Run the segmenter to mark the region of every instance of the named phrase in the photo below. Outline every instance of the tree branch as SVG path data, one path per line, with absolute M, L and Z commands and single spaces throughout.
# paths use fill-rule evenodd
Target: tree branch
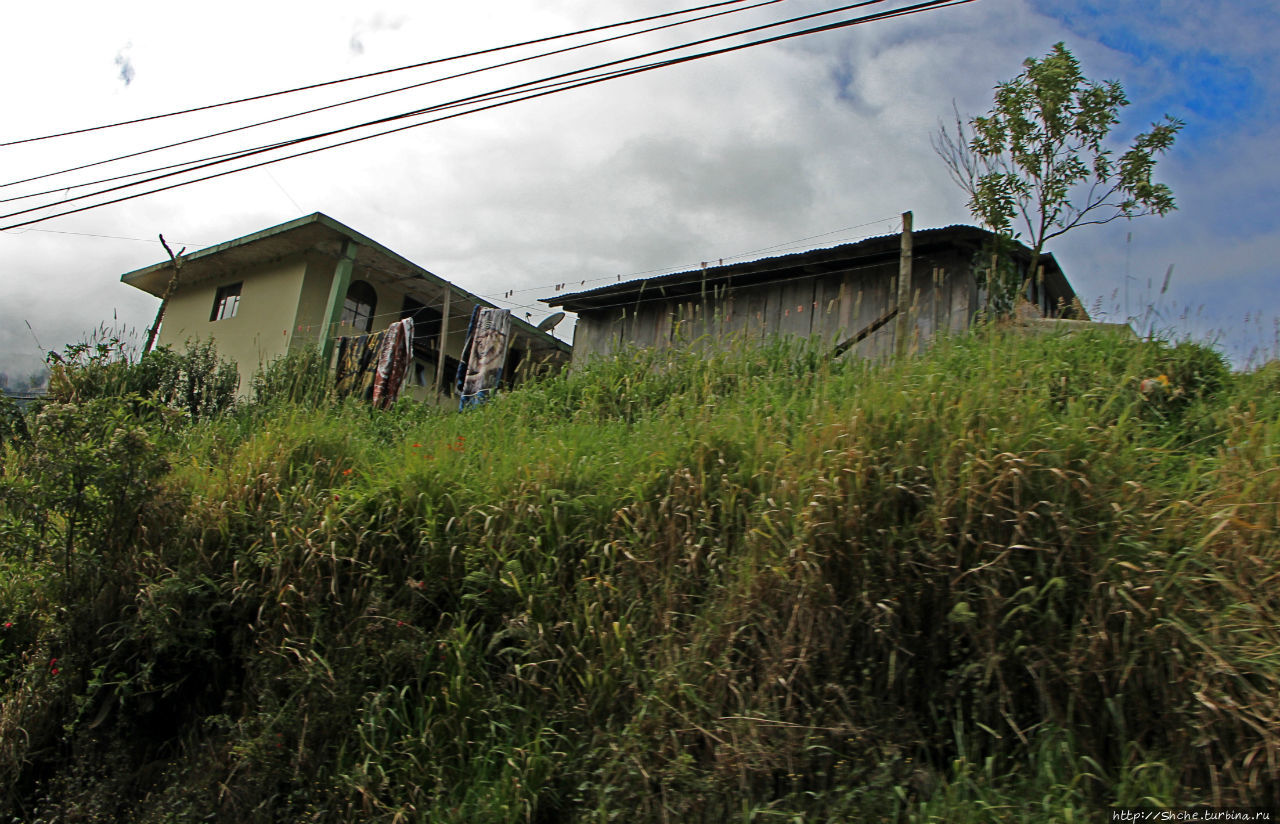
M 166 252 L 168 253 L 173 270 L 161 299 L 161 303 L 158 309 L 154 322 L 148 330 L 143 352 L 144 355 L 151 351 L 164 315 L 170 297 L 175 287 L 184 260 L 182 256 L 185 251 L 185 246 L 175 255 L 161 234 L 159 239 Z

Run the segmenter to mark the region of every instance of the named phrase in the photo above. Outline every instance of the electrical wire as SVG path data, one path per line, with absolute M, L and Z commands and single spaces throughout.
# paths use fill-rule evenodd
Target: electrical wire
M 165 113 L 63 132 L 4 142 L 0 142 L 0 148 L 27 143 L 47 140 L 163 119 L 311 90 L 429 66 L 591 33 L 709 9 L 744 2 L 744 0 L 723 0 L 723 1 L 682 10 L 643 17 L 530 40 L 363 74 L 211 104 Z
M 840 274 L 844 274 L 884 268 L 895 264 L 891 262 L 878 262 L 845 267 L 832 272 L 814 272 L 798 275 L 788 275 L 737 286 L 728 285 L 717 287 L 719 296 L 727 296 L 738 291 L 785 283 L 792 283 Z M 647 297 L 635 297 L 604 304 L 594 305 L 588 309 L 592 312 L 620 308 L 632 307 L 659 302 L 673 300 L 672 296 L 656 293 Z M 470 296 L 488 304 L 506 303 L 511 306 L 545 312 L 549 308 L 515 303 L 480 294 L 465 293 Z M 754 274 L 766 274 L 772 272 L 781 272 L 793 268 L 790 264 L 755 270 Z M 403 310 L 377 313 L 370 318 L 377 319 L 403 316 Z M 439 311 L 443 309 L 443 301 L 424 303 L 422 307 Z M 453 312 L 452 307 L 459 304 L 451 304 L 450 318 L 465 318 L 471 310 Z M 306 330 L 319 329 L 322 324 L 303 324 Z M 393 274 L 377 267 L 365 266 L 363 269 Z M 927 263 L 932 260 L 929 256 L 923 256 L 918 260 Z M 447 286 L 465 292 L 451 283 Z M 808 304 L 802 303 L 797 306 L 804 306 Z
M 501 297 L 470 292 L 448 281 L 444 281 L 445 288 L 457 290 L 470 297 L 479 299 L 495 306 L 500 303 L 534 312 L 545 312 L 551 307 L 520 303 L 510 300 L 508 296 L 515 293 L 550 289 L 562 284 L 546 284 L 508 292 Z M 901 226 L 900 220 L 896 215 L 775 245 L 766 249 L 778 248 L 837 233 L 888 222 L 895 222 L 900 231 Z M 830 271 L 797 276 L 793 275 L 754 283 L 747 286 L 727 286 L 728 290 L 744 289 L 786 281 L 790 282 L 816 277 L 829 276 Z M 396 271 L 368 264 L 359 264 L 362 272 L 376 272 L 390 276 L 396 284 L 418 280 L 416 276 L 405 276 Z M 633 298 L 591 307 L 591 311 L 635 305 L 668 298 L 660 293 L 652 297 L 639 299 Z M 421 301 L 422 307 L 442 312 L 445 303 L 440 298 Z M 684 271 L 692 271 L 698 267 L 692 265 L 688 267 L 671 267 L 648 271 L 653 272 L 675 274 Z M 402 311 L 390 311 L 374 314 L 373 319 L 379 319 L 402 315 Z M 843 272 L 858 271 L 885 265 L 879 263 L 839 270 Z M 793 267 L 780 265 L 764 269 L 757 269 L 756 272 L 779 272 Z M 845 244 L 867 240 L 879 235 L 867 235 L 845 241 Z M 739 257 L 766 250 L 762 249 L 743 252 L 725 259 Z M 601 278 L 591 279 L 587 282 L 612 279 L 622 275 L 611 275 Z M 467 311 L 456 313 L 451 312 L 450 317 L 465 317 Z M 328 253 L 327 257 L 337 260 L 339 255 Z M 930 257 L 924 256 L 921 260 L 928 261 Z M 308 328 L 319 328 L 312 324 Z
M 782 25 L 813 17 L 836 13 L 858 7 L 885 2 L 887 0 L 864 0 L 855 4 L 762 26 L 742 30 L 728 34 L 687 43 L 626 58 L 558 74 L 492 91 L 480 93 L 415 110 L 304 137 L 285 140 L 250 148 L 185 162 L 173 164 L 149 171 L 133 173 L 99 181 L 101 183 L 112 182 L 155 172 L 168 172 L 168 174 L 158 174 L 153 177 L 122 186 L 114 187 L 69 198 L 65 198 L 59 203 L 65 203 L 90 197 L 134 185 L 141 185 L 158 180 L 224 162 L 228 162 L 281 148 L 331 136 L 345 132 L 406 118 L 414 117 L 431 112 L 460 106 L 475 102 L 516 94 L 523 90 L 538 87 L 540 83 L 548 87 L 558 80 L 569 82 L 567 78 L 669 52 L 691 47 L 715 40 L 731 37 L 768 27 Z M 68 187 L 59 187 L 40 193 L 5 199 L 0 202 L 6 202 L 23 199 L 30 196 L 40 196 L 66 192 L 73 188 L 98 184 L 91 183 Z M 65 171 L 73 171 L 134 156 L 130 154 Z M 0 215 L 0 219 L 40 210 L 48 205 L 33 207 L 32 209 Z M 53 176 L 63 172 L 55 172 L 13 182 L 22 183 Z M 749 8 L 772 4 L 780 0 L 768 0 Z M 559 52 L 550 52 L 546 54 L 554 54 Z
M 124 240 L 159 244 L 161 241 L 155 238 L 142 238 L 94 233 L 46 229 L 27 227 L 10 235 L 14 237 L 30 232 L 56 234 L 104 239 Z M 208 244 L 191 242 L 175 241 L 175 245 L 194 246 L 207 246 Z
M 509 299 L 506 295 L 515 294 L 514 290 L 501 297 L 468 292 L 445 280 L 446 288 L 456 289 L 471 297 L 478 298 L 493 304 L 504 303 L 510 306 L 545 313 L 549 307 L 518 303 Z M 831 272 L 818 272 L 798 276 L 794 275 L 756 282 L 743 286 L 724 286 L 730 291 L 784 282 L 790 282 L 831 275 Z M 667 295 L 656 294 L 647 298 L 631 298 L 591 307 L 591 311 L 628 306 L 669 299 Z M 895 223 L 899 232 L 901 228 L 900 218 L 892 216 L 854 226 L 791 241 L 797 243 L 842 231 L 889 222 Z M 406 277 L 394 271 L 362 263 L 360 267 L 363 271 L 374 271 L 391 276 L 398 283 L 415 280 L 412 276 Z M 794 263 L 757 269 L 753 273 L 779 272 L 793 268 Z M 651 271 L 673 274 L 694 271 L 697 267 L 691 266 L 686 268 L 676 267 Z M 883 266 L 883 262 L 838 270 L 842 272 L 856 271 Z M 844 245 L 864 241 L 881 235 L 866 235 L 845 241 Z M 530 291 L 550 289 L 563 284 L 547 284 L 518 291 Z M 443 301 L 435 302 L 427 301 L 422 306 L 439 310 L 443 308 Z M 379 313 L 376 317 L 389 317 L 397 312 Z M 927 262 L 932 260 L 927 254 L 918 259 Z M 592 280 L 605 280 L 620 276 L 608 276 Z M 338 259 L 337 254 L 331 254 L 332 259 Z M 744 251 L 743 255 L 755 253 Z
M 746 43 L 668 59 L 634 67 L 617 69 L 577 80 L 565 79 L 579 74 L 795 22 L 877 3 L 885 0 L 866 0 L 842 7 L 700 40 L 541 79 L 431 107 L 382 118 L 289 141 L 283 145 L 295 145 L 367 127 L 381 125 L 449 107 L 528 92 L 522 96 L 430 119 L 208 175 L 4 226 L 0 230 L 10 229 L 137 198 L 180 187 L 378 137 L 568 90 L 657 69 L 807 35 L 969 3 L 975 0 L 929 0 L 909 6 L 765 38 Z M 64 202 L 79 200 L 152 182 L 175 175 L 229 162 L 229 158 L 194 166 L 182 172 L 175 172 L 121 186 L 77 196 Z M 282 148 L 280 144 L 247 150 L 234 159 L 241 159 Z M 53 207 L 46 205 L 0 215 L 1 220 Z
M 819 238 L 880 224 L 901 226 L 900 216 L 892 215 L 880 219 L 871 221 L 789 241 L 771 246 L 718 257 L 721 260 L 731 260 L 744 258 L 749 255 L 791 247 Z M 702 262 L 698 262 L 624 274 L 620 273 L 581 280 L 579 286 L 611 280 L 621 282 L 624 277 L 629 281 L 646 276 L 658 276 L 695 270 Z M 519 289 L 514 289 L 504 293 L 504 301 L 509 296 L 522 293 L 552 289 L 561 284 L 550 283 Z M 842 241 L 841 245 L 861 241 L 873 236 L 868 236 Z
M 785 0 L 762 0 L 761 2 L 600 39 L 494 64 L 304 110 L 134 152 L 5 183 L 0 183 L 1 188 L 29 183 L 199 142 L 334 109 L 444 82 L 632 37 L 776 4 Z M 73 189 L 87 187 L 194 164 L 201 161 L 189 161 L 145 171 L 140 171 L 99 180 L 1 199 L 0 203 L 50 195 Z M 237 156 L 235 152 L 214 156 L 214 159 Z M 733 0 L 735 4 L 745 0 Z
M 716 287 L 723 296 L 737 291 L 784 283 L 791 283 L 839 274 L 845 274 L 896 265 L 896 260 L 845 267 L 831 272 L 819 272 L 785 276 L 753 282 L 745 285 L 727 285 Z M 655 292 L 649 297 L 638 296 L 605 304 L 593 305 L 585 311 L 595 312 L 603 310 L 638 306 L 663 301 L 674 300 L 672 296 Z M 779 272 L 792 268 L 790 265 L 755 270 L 752 274 Z M 927 255 L 917 257 L 918 262 L 929 263 L 935 259 Z M 690 294 L 690 300 L 699 296 Z

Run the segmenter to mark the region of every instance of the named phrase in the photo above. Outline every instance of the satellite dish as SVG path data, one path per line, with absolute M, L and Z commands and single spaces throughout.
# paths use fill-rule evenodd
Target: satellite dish
M 538 331 L 549 332 L 565 318 L 565 312 L 561 311 L 555 313 L 540 321 L 536 328 Z

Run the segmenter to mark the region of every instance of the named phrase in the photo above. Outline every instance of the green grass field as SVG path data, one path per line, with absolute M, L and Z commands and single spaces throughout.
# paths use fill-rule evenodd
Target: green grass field
M 900 363 L 833 362 L 814 346 L 779 346 L 714 355 L 643 351 L 510 392 L 466 415 L 402 403 L 386 413 L 332 399 L 302 361 L 275 366 L 253 402 L 211 412 L 181 392 L 130 394 L 135 366 L 96 362 L 65 371 L 54 400 L 4 439 L 0 491 L 0 820 L 28 822 L 561 822 L 1092 821 L 1111 805 L 1276 804 L 1280 793 L 1280 363 L 1233 375 L 1215 352 L 1199 346 L 1092 334 L 1028 337 L 987 328 Z

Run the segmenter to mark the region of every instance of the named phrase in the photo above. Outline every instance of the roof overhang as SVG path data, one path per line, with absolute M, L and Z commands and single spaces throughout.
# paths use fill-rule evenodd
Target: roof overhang
M 452 292 L 452 301 L 459 305 L 472 304 L 496 308 L 492 303 L 449 282 L 412 262 L 381 244 L 322 213 L 317 212 L 288 222 L 182 256 L 182 264 L 175 289 L 226 280 L 251 267 L 311 252 L 337 259 L 341 256 L 346 243 L 353 242 L 356 248 L 354 267 L 378 273 L 381 277 L 398 282 L 409 291 L 425 291 L 438 294 L 446 288 Z M 166 261 L 123 274 L 120 281 L 162 298 L 173 274 L 172 264 Z M 547 333 L 512 315 L 512 322 L 515 327 L 550 346 L 568 351 L 571 346 Z M 424 290 L 417 290 L 403 281 L 419 281 Z
M 539 300 L 544 303 L 578 313 L 613 307 L 643 299 L 673 299 L 714 294 L 716 289 L 739 288 L 796 277 L 843 271 L 854 265 L 859 267 L 897 260 L 901 252 L 901 234 L 873 237 L 854 243 L 746 262 L 723 265 L 630 281 Z M 913 255 L 918 259 L 944 247 L 976 252 L 995 235 L 975 226 L 954 225 L 941 228 L 920 230 L 913 233 Z M 1039 259 L 1044 268 L 1046 286 L 1051 297 L 1070 303 L 1076 296 L 1052 255 L 1045 254 Z M 1029 259 L 1030 251 L 1020 244 L 1015 244 L 1014 254 L 1025 261 Z

